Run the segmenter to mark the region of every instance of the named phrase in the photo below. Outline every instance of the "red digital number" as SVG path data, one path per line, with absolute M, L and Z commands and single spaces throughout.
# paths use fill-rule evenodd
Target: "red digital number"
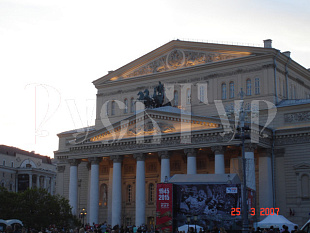
M 240 209 L 241 208 L 231 208 L 231 216 L 239 216 L 241 214 Z
M 266 216 L 270 215 L 274 215 L 277 214 L 277 216 L 279 212 L 279 208 L 260 208 L 260 215 L 262 216 L 266 215 Z
M 253 217 L 255 214 L 255 208 L 251 208 L 251 213 L 250 213 Z

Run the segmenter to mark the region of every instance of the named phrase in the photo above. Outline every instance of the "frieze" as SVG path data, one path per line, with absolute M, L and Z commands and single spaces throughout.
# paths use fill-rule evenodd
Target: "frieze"
M 219 53 L 210 53 L 204 52 L 188 51 L 179 49 L 175 49 L 169 53 L 129 73 L 123 75 L 123 78 L 127 78 L 139 76 L 167 71 L 185 67 L 189 67 L 198 65 L 225 60 L 241 57 L 240 55 L 225 54 Z
M 66 153 L 76 155 L 94 153 L 102 154 L 106 153 L 117 152 L 128 152 L 138 150 L 158 150 L 159 148 L 170 147 L 177 147 L 181 149 L 189 145 L 183 142 L 188 142 L 192 145 L 196 145 L 218 143 L 226 143 L 234 144 L 239 143 L 235 140 L 232 139 L 233 134 L 226 134 L 223 136 L 218 132 L 216 133 L 206 133 L 194 135 L 177 136 L 157 138 L 143 138 L 140 140 L 126 141 L 119 141 L 107 144 L 102 143 L 98 143 L 87 145 L 82 145 L 74 147 L 71 147 L 69 152 Z M 259 144 L 260 143 L 268 145 L 270 144 L 270 138 L 260 138 Z
M 292 123 L 301 122 L 310 121 L 310 111 L 303 111 L 305 112 L 292 113 L 284 114 L 284 122 L 287 123 Z
M 288 135 L 280 136 L 276 137 L 275 145 L 278 146 L 280 146 L 292 144 L 298 144 L 309 143 L 310 141 L 310 134 L 308 133 L 301 133 L 303 134 Z

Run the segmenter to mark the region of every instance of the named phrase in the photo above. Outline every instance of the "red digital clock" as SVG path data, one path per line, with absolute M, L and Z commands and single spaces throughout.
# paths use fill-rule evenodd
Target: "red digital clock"
M 279 211 L 279 208 L 260 208 L 259 215 L 260 213 L 260 216 L 277 215 L 278 215 Z M 231 211 L 231 216 L 237 216 L 241 215 L 241 208 L 232 208 Z M 251 208 L 249 212 L 252 216 L 256 215 L 256 210 L 255 208 Z

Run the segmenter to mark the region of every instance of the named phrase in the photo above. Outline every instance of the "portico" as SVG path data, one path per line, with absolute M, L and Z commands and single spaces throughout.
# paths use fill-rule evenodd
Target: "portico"
M 240 160 L 241 153 L 240 142 L 234 139 L 230 140 L 232 135 L 222 136 L 222 127 L 219 121 L 212 121 L 204 124 L 216 127 L 198 131 L 192 131 L 190 135 L 191 145 L 181 143 L 182 132 L 175 131 L 171 134 L 162 133 L 160 140 L 152 133 L 147 134 L 142 140 L 127 135 L 114 143 L 106 144 L 102 141 L 93 141 L 98 137 L 98 132 L 89 135 L 86 143 L 72 147 L 67 157 L 76 159 L 69 159 L 70 165 L 70 179 L 69 198 L 74 210 L 79 211 L 80 206 L 86 206 L 88 211 L 88 222 L 100 223 L 107 220 L 111 216 L 111 225 L 121 225 L 129 221 L 133 224 L 138 225 L 147 224 L 147 217 L 155 217 L 155 203 L 150 200 L 151 191 L 149 187 L 156 187 L 156 183 L 168 181 L 174 174 L 225 174 L 236 173 L 242 178 L 241 164 L 231 162 L 235 160 Z M 258 190 L 265 190 L 272 182 L 270 162 L 266 157 L 266 148 L 270 144 L 268 136 L 257 144 L 253 144 L 249 139 L 246 143 L 247 173 L 247 186 L 253 190 L 257 190 L 255 178 L 269 180 L 268 182 L 259 182 Z M 89 164 L 90 174 L 88 186 L 90 195 L 89 203 L 77 204 L 79 175 L 77 174 L 79 169 L 85 169 L 85 163 L 80 163 L 81 159 Z M 111 199 L 111 205 L 99 205 L 100 196 L 104 195 L 98 188 L 105 184 L 113 192 L 106 198 Z M 139 121 L 139 117 L 147 118 L 153 110 L 146 110 L 145 114 L 138 116 L 132 117 L 133 121 Z M 272 204 L 272 196 L 270 192 L 257 200 L 257 204 L 262 198 Z M 170 119 L 169 123 L 171 128 L 178 128 L 172 120 L 174 116 L 170 114 L 164 118 Z M 194 116 L 191 122 L 194 129 L 193 121 L 201 125 L 202 119 L 198 122 Z M 157 120 L 159 116 L 153 113 L 152 117 Z M 112 177 L 110 177 L 111 172 L 102 170 L 103 168 L 112 171 Z M 135 124 L 131 125 L 129 120 L 130 129 L 134 128 Z M 258 168 L 265 172 L 255 172 Z M 259 161 L 259 166 L 256 165 L 255 161 Z M 157 143 L 152 143 L 155 137 Z M 62 156 L 65 162 L 67 156 Z M 109 179 L 113 181 L 109 186 Z M 105 132 L 99 132 L 103 136 Z

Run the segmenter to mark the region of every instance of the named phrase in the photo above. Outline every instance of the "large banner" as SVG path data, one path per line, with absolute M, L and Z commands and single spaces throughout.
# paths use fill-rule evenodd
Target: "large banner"
M 187 224 L 187 216 L 191 217 L 191 224 L 195 224 L 193 216 L 198 215 L 198 220 L 196 224 L 207 229 L 211 230 L 214 226 L 221 227 L 221 226 L 228 230 L 231 229 L 241 229 L 241 216 L 237 214 L 232 214 L 232 208 L 241 208 L 241 189 L 240 185 L 224 184 L 189 184 L 185 185 L 174 185 L 174 228 Z
M 156 194 L 157 199 L 156 206 L 157 206 L 156 211 L 156 227 L 157 229 L 167 233 L 171 232 L 172 233 L 172 223 L 173 203 L 173 184 L 169 183 L 158 183 L 157 186 L 157 196 Z

